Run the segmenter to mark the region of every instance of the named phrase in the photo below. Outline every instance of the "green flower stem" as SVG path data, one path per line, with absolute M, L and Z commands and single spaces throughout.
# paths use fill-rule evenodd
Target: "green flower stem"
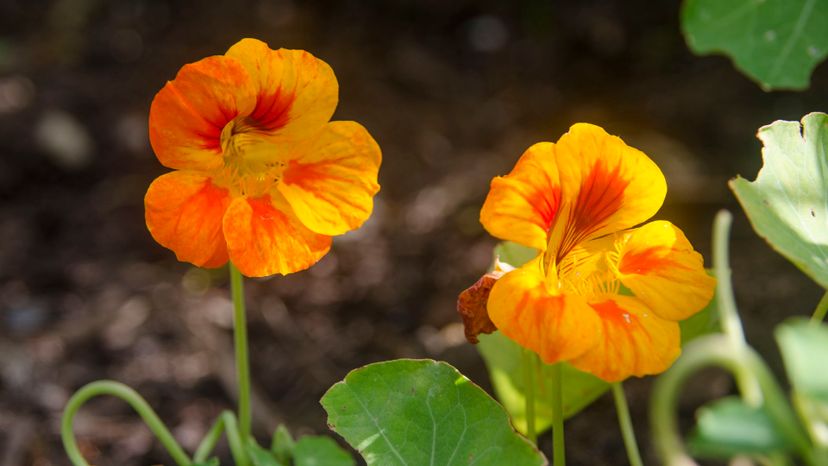
M 630 466 L 643 466 L 643 462 L 639 450 L 634 431 L 628 406 L 621 382 L 612 383 L 612 391 L 622 435 L 626 450 Z
M 817 324 L 823 321 L 825 317 L 828 312 L 828 291 L 822 296 L 811 318 L 811 323 Z
M 535 402 L 535 391 L 536 383 L 535 376 L 537 368 L 537 358 L 534 352 L 528 349 L 523 349 L 523 361 L 525 381 L 525 413 L 527 428 L 527 437 L 533 444 L 537 445 Z
M 714 223 L 713 240 L 713 257 L 714 269 L 717 281 L 718 310 L 723 330 L 729 341 L 728 346 L 732 351 L 739 353 L 744 351 L 748 348 L 736 305 L 731 280 L 731 271 L 729 262 L 728 239 L 733 216 L 727 210 L 722 210 L 717 213 Z M 762 402 L 762 393 L 754 376 L 744 366 L 737 366 L 733 371 L 736 382 L 745 401 L 752 406 L 759 406 Z
M 149 428 L 163 445 L 178 466 L 189 466 L 193 463 L 158 416 L 140 394 L 131 388 L 119 382 L 103 380 L 85 385 L 71 397 L 64 411 L 61 424 L 61 435 L 64 447 L 71 461 L 74 466 L 89 466 L 79 450 L 73 431 L 73 419 L 80 407 L 93 397 L 104 395 L 114 396 L 128 403 L 141 417 Z
M 565 448 L 564 427 L 562 393 L 562 371 L 561 364 L 559 363 L 552 366 L 551 376 L 552 392 L 552 417 L 553 439 L 553 466 L 565 466 Z
M 233 458 L 236 466 L 249 466 L 250 464 L 245 447 L 247 440 L 242 437 L 236 421 L 236 419 L 232 412 L 226 411 L 221 415 Z
M 753 349 L 747 346 L 740 352 L 733 352 L 730 336 L 722 335 L 712 335 L 696 339 L 685 347 L 682 357 L 676 361 L 673 367 L 656 380 L 651 401 L 651 422 L 653 435 L 657 450 L 666 466 L 686 466 L 696 464 L 686 452 L 680 436 L 675 412 L 678 396 L 685 381 L 694 373 L 703 368 L 710 366 L 719 366 L 731 372 L 735 376 L 744 371 L 753 374 L 764 399 L 764 408 L 779 427 L 782 433 L 809 466 L 823 465 L 814 456 L 809 440 L 769 369 Z
M 199 445 L 194 456 L 194 462 L 198 463 L 206 461 L 220 438 L 222 433 L 226 432 L 232 455 L 237 466 L 249 466 L 248 457 L 241 438 L 234 413 L 230 411 L 223 411 L 213 425 L 208 433 Z
M 250 379 L 250 371 L 248 351 L 248 343 L 246 323 L 246 315 L 243 282 L 243 278 L 240 272 L 231 262 L 229 265 L 231 281 L 231 293 L 234 306 L 234 334 L 236 365 L 238 388 L 238 418 L 239 434 L 244 443 L 250 437 L 251 431 Z M 235 418 L 233 422 L 235 426 Z
M 193 462 L 198 463 L 205 462 L 217 443 L 224 431 L 224 420 L 222 416 L 219 416 L 207 434 L 200 443 L 197 448 L 193 458 Z

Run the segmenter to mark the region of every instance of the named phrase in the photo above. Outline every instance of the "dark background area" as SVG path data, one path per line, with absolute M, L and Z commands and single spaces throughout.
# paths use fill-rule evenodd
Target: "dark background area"
M 225 270 L 204 271 L 176 261 L 172 253 L 153 242 L 144 225 L 143 196 L 151 180 L 165 172 L 152 153 L 147 138 L 147 116 L 152 97 L 182 65 L 224 51 L 242 37 L 255 37 L 277 47 L 305 49 L 332 65 L 340 84 L 340 103 L 334 119 L 361 121 L 380 144 L 384 157 L 374 215 L 363 228 L 336 239 L 331 253 L 306 273 L 246 281 L 258 436 L 263 441 L 277 422 L 286 422 L 296 434 L 328 432 L 319 399 L 328 387 L 362 364 L 391 358 L 424 357 L 448 360 L 481 386 L 490 388 L 481 358 L 465 340 L 454 306 L 457 294 L 487 269 L 494 243 L 476 220 L 491 177 L 507 173 L 524 149 L 538 140 L 554 141 L 578 120 L 598 124 L 649 154 L 665 171 L 670 192 L 658 217 L 678 224 L 709 261 L 711 222 L 718 208 L 730 208 L 736 217 L 732 248 L 735 286 L 749 340 L 779 368 L 772 327 L 789 315 L 810 313 L 819 298 L 819 288 L 755 236 L 725 183 L 737 173 L 753 179 L 762 162 L 756 129 L 777 119 L 797 120 L 809 111 L 828 110 L 828 66 L 817 68 L 809 92 L 763 92 L 722 57 L 695 57 L 686 48 L 679 26 L 679 2 L 623 1 L 259 1 L 219 2 L 144 0 L 0 0 L 0 466 L 68 464 L 58 437 L 62 407 L 75 389 L 92 380 L 109 377 L 129 384 L 145 395 L 186 448 L 193 449 L 220 410 L 233 407 L 232 317 Z M 102 399 L 90 403 L 76 418 L 76 431 L 88 461 L 98 465 L 145 465 L 171 462 L 137 417 L 118 400 Z M 627 464 L 610 397 L 606 396 L 567 423 L 567 455 L 572 465 Z M 630 380 L 626 385 L 645 460 L 656 465 L 646 425 L 650 379 Z M 711 371 L 687 386 L 682 415 L 688 423 L 700 401 L 732 391 L 728 377 Z

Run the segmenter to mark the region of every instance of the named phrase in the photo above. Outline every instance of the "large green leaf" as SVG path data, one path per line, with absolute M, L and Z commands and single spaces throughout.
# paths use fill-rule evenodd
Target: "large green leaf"
M 682 26 L 689 46 L 696 54 L 723 53 L 731 57 L 737 68 L 756 81 L 765 89 L 804 89 L 808 87 L 811 72 L 828 54 L 828 0 L 685 0 L 682 11 Z
M 803 118 L 801 128 L 798 122 L 781 121 L 759 128 L 758 137 L 763 143 L 763 165 L 755 182 L 750 182 L 740 177 L 731 180 L 730 184 L 757 233 L 768 241 L 771 246 L 791 261 L 823 287 L 828 288 L 828 115 L 821 113 L 810 113 Z
M 328 437 L 320 436 L 304 436 L 297 441 L 293 450 L 294 466 L 353 466 L 356 464 L 355 460 L 332 439 Z
M 730 397 L 713 402 L 700 410 L 697 425 L 688 440 L 688 446 L 695 456 L 725 458 L 745 454 L 761 455 L 788 450 L 790 446 L 770 417 L 763 409 L 750 407 L 739 398 Z
M 499 332 L 489 335 L 479 335 L 478 348 L 487 366 L 497 398 L 510 414 L 516 427 L 522 432 L 526 433 L 525 392 L 526 388 L 522 358 L 523 348 Z M 562 367 L 562 380 L 563 416 L 568 418 L 578 413 L 610 388 L 610 384 L 592 375 L 578 370 L 563 362 Z M 536 400 L 536 429 L 541 432 L 551 427 L 552 417 L 552 366 L 539 362 L 540 371 L 536 376 L 537 384 L 535 388 Z
M 548 464 L 543 455 L 513 429 L 504 410 L 482 390 L 448 364 L 429 360 L 396 360 L 367 365 L 348 374 L 345 380 L 334 385 L 320 400 L 328 415 L 328 424 L 362 454 L 368 465 L 395 466 L 448 465 L 515 466 Z

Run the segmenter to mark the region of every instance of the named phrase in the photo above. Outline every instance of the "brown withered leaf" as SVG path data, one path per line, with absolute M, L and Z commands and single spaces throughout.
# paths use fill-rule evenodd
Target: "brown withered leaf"
M 457 303 L 457 310 L 463 320 L 465 336 L 470 343 L 475 344 L 479 342 L 477 336 L 481 333 L 489 334 L 493 332 L 497 329 L 488 316 L 487 307 L 487 303 L 490 292 L 495 283 L 504 273 L 503 271 L 495 270 L 484 275 L 472 286 L 460 293 Z

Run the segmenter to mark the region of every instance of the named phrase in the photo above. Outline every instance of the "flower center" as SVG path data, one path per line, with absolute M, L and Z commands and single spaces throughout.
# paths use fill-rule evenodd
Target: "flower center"
M 224 164 L 216 178 L 216 182 L 230 190 L 233 195 L 240 196 L 258 197 L 267 193 L 273 185 L 281 181 L 283 173 L 287 164 L 283 149 L 278 145 L 271 142 L 254 126 L 250 124 L 247 117 L 237 117 L 226 124 L 221 133 L 220 142 Z

